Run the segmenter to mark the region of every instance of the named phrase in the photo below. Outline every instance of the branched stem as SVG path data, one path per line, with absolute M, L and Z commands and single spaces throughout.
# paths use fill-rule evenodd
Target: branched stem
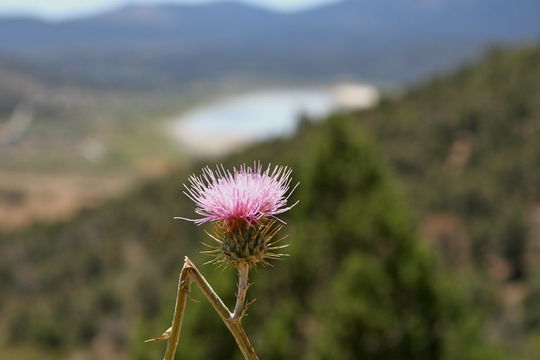
M 167 332 L 170 330 L 169 339 L 166 350 L 164 360 L 174 360 L 176 350 L 179 340 L 181 327 L 185 310 L 188 295 L 192 279 L 188 269 L 191 263 L 186 256 L 185 263 L 180 274 L 175 309 L 173 318 L 172 327 Z
M 180 337 L 180 332 L 188 294 L 190 289 L 190 284 L 193 282 L 197 284 L 205 296 L 221 318 L 233 336 L 244 357 L 245 360 L 259 360 L 241 324 L 241 319 L 244 313 L 245 299 L 248 286 L 248 278 L 249 268 L 239 267 L 239 287 L 237 295 L 237 300 L 234 313 L 231 313 L 203 276 L 187 256 L 180 275 L 180 277 L 175 309 L 172 326 L 164 335 L 155 340 L 168 339 L 168 343 L 165 355 L 163 360 L 174 360 L 176 350 Z

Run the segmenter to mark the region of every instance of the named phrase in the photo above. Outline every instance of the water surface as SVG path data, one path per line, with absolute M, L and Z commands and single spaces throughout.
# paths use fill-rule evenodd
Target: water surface
M 196 108 L 179 115 L 174 121 L 171 128 L 171 135 L 184 147 L 189 151 L 201 155 L 219 155 L 252 142 L 291 135 L 294 131 L 301 114 L 305 114 L 315 119 L 322 117 L 340 106 L 339 99 L 335 88 L 303 88 L 299 89 L 262 90 L 220 99 Z

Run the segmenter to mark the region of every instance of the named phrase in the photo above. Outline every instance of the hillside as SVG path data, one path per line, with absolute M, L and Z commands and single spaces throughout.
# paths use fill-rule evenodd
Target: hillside
M 102 88 L 186 88 L 202 81 L 213 81 L 232 76 L 260 81 L 280 79 L 303 81 L 323 81 L 344 76 L 378 82 L 397 82 L 410 81 L 456 65 L 481 53 L 489 46 L 527 41 L 538 38 L 540 30 L 537 19 L 540 14 L 540 5 L 534 0 L 511 2 L 503 0 L 449 0 L 429 1 L 397 0 L 347 0 L 315 9 L 289 14 L 274 12 L 232 2 L 221 2 L 202 5 L 144 5 L 130 6 L 89 17 L 52 23 L 30 18 L 0 18 L 0 53 L 35 67 L 37 72 L 57 81 L 95 86 Z
M 495 51 L 479 64 L 422 85 L 367 112 L 334 116 L 321 125 L 304 125 L 293 139 L 263 144 L 223 160 L 227 164 L 258 159 L 291 165 L 301 186 L 295 197 L 302 202 L 287 218 L 291 257 L 272 268 L 258 270 L 251 295 L 257 298 L 246 323 L 264 359 L 351 359 L 360 354 L 369 359 L 494 359 L 511 357 L 503 348 L 513 351 L 511 358 L 533 359 L 538 309 L 534 252 L 524 250 L 535 247 L 537 228 L 533 218 L 539 202 L 540 156 L 539 139 L 540 49 L 532 48 L 509 52 Z M 25 353 L 32 351 L 64 357 L 159 359 L 163 346 L 141 343 L 146 338 L 160 334 L 170 321 L 177 273 L 184 255 L 194 255 L 200 264 L 204 259 L 196 255 L 203 232 L 191 224 L 172 220 L 173 216 L 189 216 L 193 208 L 180 193 L 180 185 L 194 168 L 182 168 L 166 179 L 149 184 L 135 194 L 93 211 L 86 211 L 68 222 L 51 226 L 37 225 L 22 232 L 0 236 L 0 265 L 0 354 L 24 360 Z M 207 305 L 190 302 L 180 351 L 185 358 L 237 359 L 231 339 Z M 233 294 L 233 275 L 205 266 L 203 271 L 221 294 Z M 418 239 L 409 213 L 414 214 L 425 237 L 443 254 L 443 267 Z M 507 303 L 509 284 L 519 302 Z M 488 342 L 488 333 L 503 344 L 497 348 Z M 397 191 L 392 172 L 398 176 L 401 191 Z
M 467 298 L 455 285 L 450 277 L 439 271 L 437 263 L 415 238 L 412 225 L 374 148 L 346 117 L 334 117 L 324 126 L 298 141 L 305 145 L 304 153 L 291 154 L 286 143 L 279 146 L 274 158 L 294 166 L 296 179 L 302 182 L 302 189 L 295 196 L 303 204 L 287 218 L 291 245 L 290 258 L 269 269 L 256 271 L 252 293 L 258 300 L 251 310 L 247 322 L 262 357 L 267 359 L 328 358 L 349 359 L 360 353 L 375 359 L 459 359 L 453 348 L 459 346 L 461 354 L 474 354 L 487 359 L 492 350 L 481 338 L 480 316 L 469 311 Z M 22 354 L 22 349 L 39 349 L 45 354 L 70 358 L 78 355 L 102 359 L 158 359 L 163 348 L 158 344 L 143 344 L 144 339 L 160 333 L 169 322 L 174 298 L 174 286 L 183 255 L 192 254 L 200 264 L 204 258 L 196 255 L 203 232 L 191 224 L 171 220 L 174 215 L 190 215 L 192 205 L 179 195 L 179 180 L 188 174 L 184 170 L 165 180 L 149 185 L 134 195 L 96 211 L 85 212 L 68 223 L 45 227 L 37 226 L 18 234 L 3 236 L 0 241 L 1 252 L 10 255 L 1 259 L 2 324 L 3 354 Z M 205 303 L 190 303 L 182 345 L 183 358 L 236 359 L 238 355 L 224 328 Z M 206 266 L 203 271 L 229 303 L 234 292 L 234 280 L 231 274 Z M 358 300 L 364 304 L 359 307 L 349 306 Z M 343 323 L 354 330 L 343 331 Z M 329 292 L 333 303 L 325 301 Z M 195 290 L 194 299 L 201 298 Z
M 355 115 L 364 128 L 373 136 L 400 177 L 410 205 L 416 216 L 422 236 L 437 248 L 450 268 L 457 268 L 469 278 L 471 271 L 482 274 L 475 287 L 489 289 L 483 307 L 493 309 L 492 323 L 502 337 L 523 351 L 534 353 L 538 342 L 538 293 L 540 181 L 540 51 L 538 46 L 512 52 L 494 51 L 479 65 L 463 69 L 450 77 L 442 77 L 420 86 L 397 99 L 385 101 L 375 110 Z
M 532 215 L 540 204 L 540 170 L 538 161 L 540 153 L 540 55 L 537 46 L 513 52 L 494 50 L 487 57 L 486 61 L 476 66 L 463 69 L 451 77 L 438 78 L 409 92 L 401 98 L 385 101 L 375 110 L 355 115 L 364 128 L 375 138 L 404 182 L 417 215 L 423 216 L 427 212 L 433 212 L 457 215 L 467 232 L 473 258 L 483 265 L 494 252 L 512 257 L 513 269 L 510 278 L 520 279 L 524 274 L 523 253 L 517 257 L 510 248 L 523 241 L 534 248 L 538 239 L 519 239 L 509 228 L 519 226 L 515 221 L 533 225 Z
M 93 206 L 114 195 L 123 193 L 129 186 L 143 177 L 162 173 L 173 155 L 175 163 L 179 161 L 178 153 L 174 151 L 161 132 L 161 122 L 155 119 L 180 109 L 184 104 L 171 96 L 115 90 L 105 91 L 89 87 L 70 85 L 48 81 L 25 66 L 10 59 L 0 58 L 0 226 L 21 227 L 36 220 L 53 221 L 69 217 L 82 207 Z M 146 150 L 138 149 L 143 144 Z M 51 197 L 57 199 L 52 204 Z
M 43 91 L 43 86 L 37 80 L 24 75 L 24 74 L 14 69 L 5 61 L 0 61 L 0 88 L 0 116 L 1 122 L 6 121 L 6 119 L 13 111 L 14 106 L 28 98 L 30 93 L 34 94 Z

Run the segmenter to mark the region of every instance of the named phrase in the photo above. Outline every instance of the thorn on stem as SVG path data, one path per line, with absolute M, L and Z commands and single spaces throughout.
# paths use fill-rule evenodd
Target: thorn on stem
M 254 298 L 248 302 L 245 306 L 240 315 L 240 319 L 247 315 L 247 311 L 250 306 L 256 301 L 256 298 Z
M 143 342 L 147 343 L 150 342 L 159 341 L 168 340 L 172 331 L 172 327 L 171 327 L 168 329 L 159 337 L 148 339 Z

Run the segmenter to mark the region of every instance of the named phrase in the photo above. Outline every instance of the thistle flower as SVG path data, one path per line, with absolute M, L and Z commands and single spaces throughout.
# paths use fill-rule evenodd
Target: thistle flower
M 291 209 L 294 205 L 287 207 L 287 201 L 294 188 L 289 192 L 291 180 L 290 176 L 292 171 L 286 167 L 275 166 L 272 170 L 270 164 L 264 171 L 260 163 L 255 163 L 253 167 L 241 165 L 239 169 L 233 168 L 233 171 L 225 170 L 222 165 L 217 167 L 215 172 L 208 167 L 203 168 L 203 173 L 199 176 L 193 175 L 189 177 L 190 188 L 184 184 L 187 192 L 183 192 L 196 204 L 195 212 L 203 217 L 196 219 L 176 218 L 192 221 L 197 224 L 202 224 L 206 222 L 219 221 L 234 224 L 244 220 L 248 225 L 259 222 L 262 218 L 275 216 Z
M 189 186 L 183 184 L 186 189 L 185 193 L 196 205 L 195 212 L 202 217 L 197 219 L 175 218 L 191 221 L 198 225 L 209 222 L 214 222 L 214 235 L 209 235 L 219 243 L 208 252 L 216 256 L 214 261 L 237 267 L 241 263 L 246 263 L 252 266 L 258 263 L 268 264 L 265 259 L 275 258 L 283 255 L 272 252 L 284 246 L 275 246 L 282 238 L 277 240 L 276 236 L 281 227 L 276 216 L 289 210 L 297 204 L 287 205 L 288 199 L 296 187 L 290 189 L 291 179 L 291 169 L 281 166 L 268 166 L 264 169 L 260 163 L 254 163 L 253 167 L 244 165 L 230 171 L 219 165 L 214 171 L 208 167 L 203 168 L 202 176 L 193 175 L 189 177 Z

